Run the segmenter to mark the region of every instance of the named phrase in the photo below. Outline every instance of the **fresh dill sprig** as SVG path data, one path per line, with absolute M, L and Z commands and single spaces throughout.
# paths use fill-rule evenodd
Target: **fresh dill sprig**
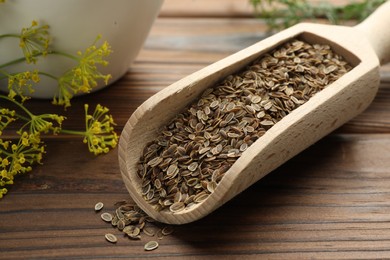
M 42 139 L 43 135 L 60 133 L 77 135 L 83 137 L 83 142 L 87 144 L 89 151 L 96 155 L 106 153 L 117 145 L 118 137 L 114 129 L 115 124 L 112 116 L 108 114 L 109 109 L 98 104 L 92 114 L 88 113 L 88 104 L 85 104 L 85 117 L 86 127 L 85 131 L 75 131 L 62 128 L 62 123 L 66 117 L 53 113 L 36 114 L 25 106 L 35 89 L 39 84 L 41 77 L 48 77 L 53 79 L 53 87 L 57 86 L 57 94 L 53 97 L 52 104 L 62 106 L 67 109 L 71 104 L 71 100 L 75 94 L 91 92 L 101 79 L 106 85 L 111 76 L 100 73 L 97 67 L 107 65 L 106 57 L 112 52 L 109 44 L 105 42 L 99 46 L 97 42 L 101 39 L 101 35 L 83 52 L 79 52 L 74 55 L 50 49 L 50 41 L 49 26 L 33 21 L 30 26 L 21 29 L 21 33 L 10 33 L 0 34 L 0 40 L 4 38 L 16 38 L 15 44 L 21 48 L 22 57 L 0 64 L 0 79 L 2 84 L 8 84 L 8 93 L 0 94 L 0 199 L 8 192 L 6 186 L 14 183 L 14 177 L 19 174 L 30 172 L 36 164 L 41 164 L 45 151 L 45 145 Z M 69 69 L 59 76 L 53 75 L 44 71 L 35 70 L 12 73 L 7 70 L 9 66 L 23 62 L 32 65 L 38 63 L 40 59 L 49 55 L 60 55 L 76 61 L 74 67 Z M 16 138 L 8 139 L 3 136 L 4 131 L 15 122 L 23 122 L 16 132 Z
M 380 5 L 387 1 L 385 0 L 373 0 L 351 1 L 350 3 L 343 5 L 335 5 L 327 1 L 325 1 L 314 3 L 307 0 L 249 0 L 253 6 L 258 17 L 265 19 L 266 22 L 270 31 L 277 31 L 286 28 L 303 21 L 312 21 L 318 19 L 325 19 L 334 24 L 344 24 L 345 22 L 353 20 L 358 22 L 363 20 L 376 9 Z

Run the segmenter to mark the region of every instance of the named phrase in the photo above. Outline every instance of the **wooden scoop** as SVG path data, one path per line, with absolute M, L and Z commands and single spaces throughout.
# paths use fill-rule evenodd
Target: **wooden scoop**
M 132 198 L 146 213 L 158 221 L 173 224 L 182 224 L 200 219 L 213 211 L 279 166 L 300 152 L 363 111 L 372 101 L 376 94 L 380 82 L 379 65 L 390 60 L 390 2 L 387 2 L 362 23 L 354 27 L 312 24 L 299 24 L 283 31 L 194 73 L 171 85 L 148 99 L 133 113 L 124 128 L 120 138 L 119 149 L 119 163 L 124 182 Z M 141 181 L 137 175 L 137 163 L 146 144 L 151 141 L 159 134 L 159 130 L 196 99 L 205 90 L 231 74 L 236 73 L 255 60 L 296 36 L 312 44 L 316 43 L 330 45 L 333 50 L 345 58 L 354 68 L 350 71 L 279 121 L 245 151 L 226 173 L 213 193 L 204 201 L 193 207 L 174 213 L 167 211 L 157 211 L 141 196 Z

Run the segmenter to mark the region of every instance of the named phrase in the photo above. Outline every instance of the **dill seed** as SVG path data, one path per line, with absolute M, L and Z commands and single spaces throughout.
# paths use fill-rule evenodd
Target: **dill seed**
M 116 243 L 117 241 L 117 237 L 114 235 L 110 233 L 109 233 L 105 234 L 105 236 L 106 240 L 112 243 Z
M 101 218 L 108 223 L 112 224 L 111 226 L 117 229 L 122 232 L 131 240 L 141 240 L 143 234 L 150 237 L 156 236 L 160 241 L 164 237 L 172 234 L 174 230 L 173 226 L 166 225 L 157 229 L 157 226 L 161 226 L 161 224 L 156 222 L 136 205 L 134 202 L 124 201 L 119 202 L 115 203 L 116 209 L 113 213 L 106 212 L 101 214 Z M 115 235 L 109 233 L 105 235 L 107 241 L 112 243 L 116 243 L 117 239 Z M 158 247 L 158 243 L 157 244 L 151 243 L 147 245 L 148 250 L 153 250 Z M 181 200 L 186 199 L 178 195 L 176 199 Z M 182 204 L 175 204 L 180 206 Z
M 101 217 L 102 219 L 107 222 L 112 222 L 113 218 L 112 214 L 111 214 L 107 212 L 103 213 L 102 212 Z
M 353 68 L 327 45 L 319 44 L 310 44 L 299 39 L 292 39 L 259 58 L 238 72 L 228 76 L 214 86 L 210 86 L 199 98 L 161 129 L 156 139 L 145 146 L 139 161 L 137 174 L 143 183 L 142 194 L 146 200 L 158 210 L 166 210 L 176 214 L 188 207 L 203 201 L 218 188 L 218 184 L 234 162 L 258 139 L 267 131 L 295 109 L 305 103 L 313 96 Z
M 101 211 L 99 210 L 103 209 L 104 205 L 102 202 L 97 202 L 99 203 L 96 203 L 94 208 L 96 212 L 97 211 Z
M 150 241 L 148 242 L 144 245 L 144 247 L 145 251 L 149 251 L 154 250 L 158 248 L 159 244 L 157 241 Z

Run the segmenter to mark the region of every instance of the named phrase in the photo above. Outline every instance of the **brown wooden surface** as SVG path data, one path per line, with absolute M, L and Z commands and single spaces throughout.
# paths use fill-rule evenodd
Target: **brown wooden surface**
M 254 17 L 253 8 L 249 1 L 241 0 L 173 0 L 169 0 L 165 2 L 165 3 L 160 13 L 161 16 L 178 17 L 200 17 L 198 16 L 206 17 L 204 16 L 213 17 Z M 334 5 L 344 5 L 352 2 L 348 0 L 308 0 L 311 2 L 317 4 L 321 4 L 325 2 L 330 3 Z M 357 0 L 361 2 L 364 0 Z M 353 2 L 357 2 L 356 0 Z
M 140 241 L 131 241 L 102 221 L 92 208 L 97 201 L 104 202 L 107 210 L 112 210 L 116 201 L 129 197 L 121 178 L 118 165 L 116 149 L 104 156 L 96 157 L 89 154 L 86 148 L 79 139 L 62 135 L 47 138 L 47 152 L 43 165 L 37 167 L 29 174 L 18 178 L 6 196 L 0 200 L 0 259 L 119 259 L 124 258 L 193 259 L 345 259 L 390 258 L 390 70 L 388 65 L 382 68 L 382 81 L 377 97 L 369 108 L 362 114 L 285 164 L 215 212 L 196 223 L 175 227 L 175 233 L 161 240 L 158 250 L 150 252 L 143 251 L 143 244 L 150 239 L 144 238 Z M 163 15 L 157 20 L 145 45 L 135 63 L 123 78 L 111 86 L 94 94 L 75 99 L 71 108 L 64 113 L 69 118 L 63 127 L 83 129 L 83 103 L 92 104 L 100 103 L 109 107 L 116 120 L 119 134 L 133 110 L 152 94 L 187 75 L 209 64 L 250 45 L 265 37 L 265 27 L 262 21 L 249 18 L 229 18 L 229 11 L 226 7 L 224 15 L 216 18 L 198 15 L 187 18 Z M 29 105 L 37 111 L 58 110 L 49 107 L 48 101 L 31 101 Z M 105 241 L 104 234 L 109 232 L 118 235 L 119 241 L 114 246 Z M 168 9 L 175 0 L 167 0 L 163 11 Z

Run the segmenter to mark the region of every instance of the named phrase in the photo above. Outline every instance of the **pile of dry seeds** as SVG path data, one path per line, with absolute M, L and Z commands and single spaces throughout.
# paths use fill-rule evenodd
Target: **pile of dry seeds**
M 267 131 L 271 127 L 296 108 L 308 101 L 311 97 L 352 69 L 350 65 L 340 56 L 334 53 L 329 46 L 317 44 L 312 45 L 300 40 L 294 39 L 284 44 L 270 53 L 263 56 L 239 73 L 229 76 L 217 85 L 206 90 L 197 101 L 192 104 L 162 129 L 158 137 L 145 147 L 139 162 L 137 175 L 142 179 L 142 194 L 147 202 L 155 206 L 157 210 L 164 210 L 168 209 L 172 212 L 177 212 L 203 201 L 214 191 L 224 174 L 246 149 Z
M 144 212 L 133 202 L 124 200 L 116 203 L 115 204 L 116 209 L 114 213 L 104 212 L 100 215 L 101 219 L 115 227 L 122 232 L 128 237 L 133 240 L 140 240 L 143 234 L 151 238 L 156 237 L 157 240 L 161 240 L 165 236 L 172 234 L 173 230 L 173 226 L 166 225 L 162 227 L 160 223 L 157 223 Z M 144 250 L 149 251 L 158 248 L 159 244 L 156 240 L 151 240 L 144 244 Z M 105 236 L 106 240 L 112 243 L 117 243 L 117 237 L 111 233 L 107 233 Z M 102 202 L 98 202 L 95 206 L 95 211 L 98 212 L 102 210 L 104 206 Z

